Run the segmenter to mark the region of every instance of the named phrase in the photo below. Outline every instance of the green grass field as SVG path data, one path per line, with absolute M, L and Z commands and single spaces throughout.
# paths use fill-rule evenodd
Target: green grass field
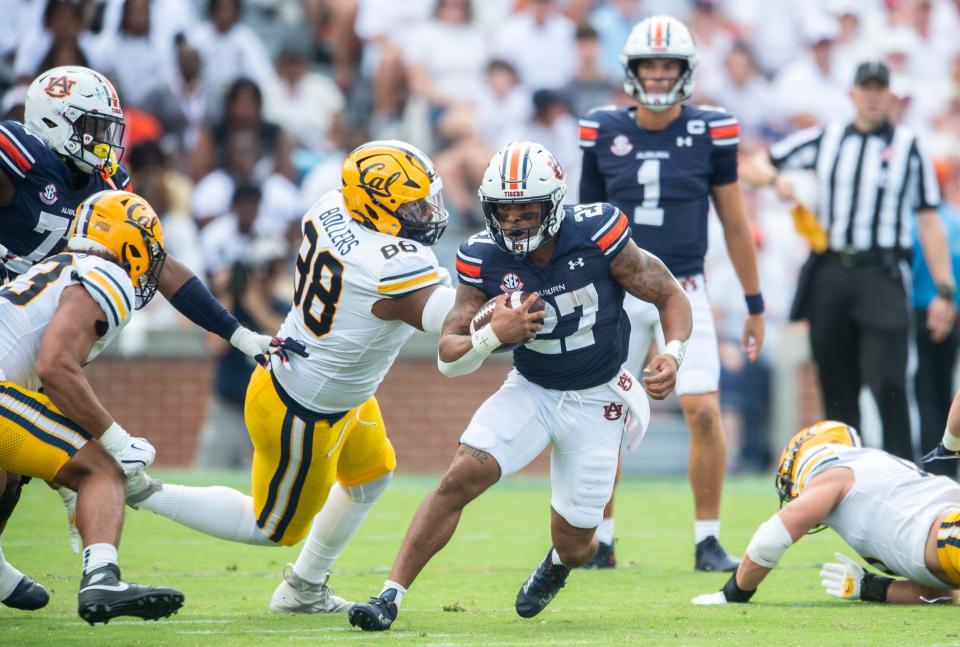
M 80 558 L 69 551 L 60 499 L 40 483 L 30 484 L 2 542 L 6 558 L 50 588 L 52 599 L 48 608 L 30 614 L 0 607 L 0 645 L 260 645 L 292 641 L 320 641 L 324 644 L 511 645 L 931 645 L 960 643 L 960 617 L 954 607 L 888 607 L 835 600 L 823 594 L 817 574 L 821 563 L 844 545 L 831 531 L 808 537 L 787 553 L 781 568 L 769 577 L 750 604 L 698 609 L 688 602 L 694 595 L 718 589 L 727 576 L 692 571 L 691 499 L 683 479 L 625 479 L 620 490 L 617 533 L 620 567 L 613 571 L 574 571 L 562 593 L 534 620 L 519 619 L 512 608 L 516 591 L 548 548 L 549 493 L 547 479 L 518 477 L 498 486 L 468 508 L 457 534 L 421 576 L 407 597 L 398 622 L 385 634 L 365 634 L 349 626 L 345 616 L 311 617 L 271 614 L 265 609 L 285 563 L 295 559 L 297 548 L 248 547 L 208 538 L 147 512 L 129 511 L 120 555 L 124 576 L 133 581 L 176 585 L 184 591 L 187 603 L 177 616 L 155 623 L 118 619 L 105 626 L 89 627 L 75 613 Z M 363 599 L 378 592 L 413 511 L 436 478 L 399 475 L 339 561 L 330 585 L 348 599 Z M 723 516 L 723 543 L 733 552 L 741 553 L 756 526 L 777 508 L 770 479 L 734 478 L 727 485 Z M 217 482 L 246 488 L 246 480 L 234 474 L 156 473 L 167 481 L 200 484 Z

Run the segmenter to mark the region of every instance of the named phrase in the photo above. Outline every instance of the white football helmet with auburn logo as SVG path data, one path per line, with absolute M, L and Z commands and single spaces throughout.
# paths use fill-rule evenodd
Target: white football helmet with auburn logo
M 674 104 L 690 98 L 694 88 L 693 74 L 700 58 L 691 32 L 682 22 L 670 16 L 653 16 L 640 22 L 632 29 L 625 45 L 619 56 L 619 60 L 625 71 L 624 90 L 639 103 L 652 110 L 663 110 Z M 666 93 L 647 93 L 637 73 L 636 65 L 641 59 L 669 58 L 683 61 L 685 66 L 673 87 Z
M 109 80 L 94 70 L 79 66 L 63 66 L 48 70 L 37 77 L 28 87 L 25 102 L 25 126 L 56 152 L 73 160 L 78 168 L 85 173 L 101 172 L 112 176 L 122 151 L 124 119 L 118 96 Z
M 562 204 L 567 189 L 564 179 L 564 172 L 555 158 L 544 146 L 533 142 L 523 141 L 510 143 L 494 155 L 485 172 L 478 194 L 483 209 L 487 231 L 501 249 L 520 256 L 530 253 L 554 237 L 558 231 L 563 217 Z M 539 222 L 529 227 L 503 228 L 499 219 L 503 205 L 537 205 L 541 215 Z

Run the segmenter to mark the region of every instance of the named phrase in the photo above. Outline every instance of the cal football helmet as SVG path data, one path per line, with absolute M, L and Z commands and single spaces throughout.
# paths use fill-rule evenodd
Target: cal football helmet
M 124 127 L 124 118 L 117 93 L 108 79 L 96 71 L 80 66 L 63 66 L 48 70 L 37 77 L 28 87 L 25 102 L 25 126 L 55 151 L 72 160 L 81 171 L 90 174 L 96 172 L 109 177 L 116 171 L 117 161 L 122 154 L 122 142 Z
M 814 463 L 807 464 L 805 458 L 813 448 L 827 444 L 837 444 L 860 448 L 862 444 L 859 434 L 855 428 L 841 422 L 826 420 L 801 430 L 791 438 L 781 455 L 776 476 L 776 486 L 781 502 L 785 503 L 799 496 L 800 479 L 805 476 L 805 470 L 811 468 Z
M 619 60 L 625 71 L 624 90 L 640 104 L 652 110 L 664 110 L 674 104 L 690 98 L 694 89 L 693 75 L 700 58 L 691 32 L 682 22 L 670 16 L 661 15 L 648 18 L 638 23 L 631 31 L 624 47 L 619 56 Z M 685 65 L 672 89 L 666 93 L 650 93 L 645 90 L 637 72 L 636 65 L 641 59 L 669 58 L 681 60 Z
M 566 191 L 564 172 L 555 158 L 544 146 L 534 142 L 523 141 L 510 143 L 494 155 L 484 174 L 478 193 L 483 210 L 487 231 L 500 248 L 518 256 L 523 256 L 542 246 L 557 234 L 563 217 L 562 204 Z M 505 228 L 499 220 L 501 207 L 505 205 L 529 205 L 536 205 L 541 215 L 539 222 L 529 227 Z
M 137 310 L 149 302 L 157 291 L 159 278 L 166 256 L 163 246 L 163 232 L 159 218 L 152 207 L 141 197 L 130 192 L 106 190 L 96 193 L 79 204 L 69 233 L 68 248 L 75 251 L 95 251 L 111 253 L 128 275 L 135 289 Z
M 369 228 L 382 233 L 409 239 L 428 245 L 436 244 L 448 224 L 448 214 L 444 208 L 441 194 L 442 182 L 431 161 L 422 151 L 407 143 L 395 140 L 377 140 L 360 146 L 349 154 L 342 165 L 342 193 L 345 205 L 352 218 Z

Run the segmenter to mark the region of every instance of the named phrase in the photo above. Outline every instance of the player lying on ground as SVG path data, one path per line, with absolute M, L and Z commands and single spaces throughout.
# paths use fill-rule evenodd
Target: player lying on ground
M 960 583 L 960 485 L 946 477 L 929 475 L 913 464 L 878 449 L 862 448 L 857 431 L 841 422 L 824 421 L 802 430 L 791 439 L 781 456 L 777 477 L 777 489 L 784 507 L 756 530 L 739 567 L 719 592 L 701 595 L 691 601 L 698 606 L 748 602 L 765 576 L 775 567 L 789 546 L 820 525 L 834 529 L 866 562 L 887 573 L 905 578 L 899 579 L 873 574 L 842 554 L 835 553 L 838 563 L 825 563 L 820 575 L 827 594 L 846 599 L 907 604 L 955 601 Z
M 523 468 L 551 444 L 551 533 L 553 546 L 517 594 L 515 609 L 523 618 L 536 616 L 564 585 L 570 570 L 586 563 L 598 548 L 594 534 L 612 490 L 628 411 L 644 426 L 649 416 L 648 404 L 635 378 L 623 368 L 630 328 L 622 304 L 626 291 L 657 306 L 669 341 L 664 354 L 655 356 L 644 372 L 643 386 L 653 398 L 664 398 L 672 391 L 692 324 L 690 304 L 679 284 L 660 261 L 632 242 L 626 216 L 608 203 L 562 206 L 566 189 L 563 172 L 552 154 L 539 144 L 518 141 L 496 153 L 486 171 L 479 191 L 487 229 L 461 244 L 456 261 L 460 283 L 455 304 L 443 325 L 438 362 L 441 372 L 450 377 L 471 373 L 499 346 L 514 347 L 515 368 L 501 388 L 477 410 L 445 475 L 416 512 L 382 591 L 368 602 L 349 609 L 350 623 L 370 631 L 390 628 L 408 586 L 454 533 L 464 507 L 499 480 Z M 470 334 L 476 315 L 496 297 L 491 318 Z
M 143 438 L 131 438 L 102 406 L 81 369 L 117 336 L 134 312 L 152 298 L 165 257 L 160 219 L 143 199 L 129 192 L 103 191 L 80 203 L 66 252 L 45 259 L 0 291 L 0 446 L 14 450 L 0 452 L 0 468 L 76 490 L 77 496 L 76 524 L 85 543 L 78 613 L 91 624 L 126 614 L 152 620 L 169 615 L 181 607 L 184 597 L 177 589 L 142 586 L 121 582 L 116 553 L 123 523 L 126 475 L 136 474 L 153 461 L 155 451 Z M 0 552 L 0 600 L 8 607 L 31 610 L 47 604 L 47 592 L 4 562 Z
M 294 301 L 279 334 L 305 340 L 309 357 L 291 357 L 287 365 L 275 360 L 270 370 L 257 367 L 248 384 L 244 415 L 254 449 L 252 497 L 227 487 L 192 487 L 159 483 L 144 475 L 142 484 L 130 487 L 129 501 L 188 527 L 220 538 L 253 545 L 290 546 L 307 537 L 296 563 L 287 567 L 269 605 L 272 611 L 319 613 L 344 611 L 351 603 L 333 594 L 327 585 L 331 567 L 389 483 L 397 461 L 374 393 L 415 328 L 438 334 L 455 292 L 443 284 L 444 274 L 430 248 L 443 234 L 448 218 L 440 194 L 442 184 L 429 158 L 413 146 L 397 141 L 374 141 L 357 148 L 343 161 L 341 189 L 328 192 L 302 219 L 303 240 L 296 261 Z

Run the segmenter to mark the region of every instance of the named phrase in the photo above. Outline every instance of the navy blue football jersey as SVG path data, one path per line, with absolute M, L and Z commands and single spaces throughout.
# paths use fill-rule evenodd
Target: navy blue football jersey
M 611 274 L 610 262 L 630 241 L 629 221 L 620 210 L 609 204 L 597 203 L 564 207 L 564 218 L 559 229 L 556 247 L 547 266 L 540 267 L 526 257 L 518 257 L 500 249 L 486 233 L 477 234 L 460 245 L 456 263 L 460 282 L 480 289 L 491 298 L 516 291 L 535 291 L 547 302 L 544 326 L 537 337 L 514 351 L 515 367 L 526 379 L 545 388 L 560 390 L 581 390 L 602 384 L 613 378 L 626 359 L 630 326 L 623 308 L 624 290 Z
M 675 276 L 682 277 L 701 273 L 707 248 L 709 198 L 712 187 L 737 181 L 737 152 L 739 140 L 739 126 L 735 118 L 723 112 L 684 105 L 679 117 L 662 131 L 649 131 L 637 125 L 635 109 L 598 108 L 590 112 L 580 123 L 580 141 L 583 152 L 583 167 L 580 185 L 580 200 L 584 202 L 607 201 L 618 207 L 630 218 L 634 239 L 640 247 L 658 255 Z
M 35 263 L 62 250 L 66 243 L 66 236 L 77 206 L 82 200 L 99 191 L 114 187 L 95 174 L 84 178 L 85 182 L 78 188 L 71 183 L 73 171 L 70 165 L 18 121 L 2 121 L 0 125 L 0 167 L 15 187 L 13 202 L 8 206 L 0 207 L 0 243 L 22 259 L 8 261 L 5 266 L 12 274 L 21 274 Z M 130 184 L 126 171 L 121 166 L 112 179 L 116 189 L 124 189 Z

